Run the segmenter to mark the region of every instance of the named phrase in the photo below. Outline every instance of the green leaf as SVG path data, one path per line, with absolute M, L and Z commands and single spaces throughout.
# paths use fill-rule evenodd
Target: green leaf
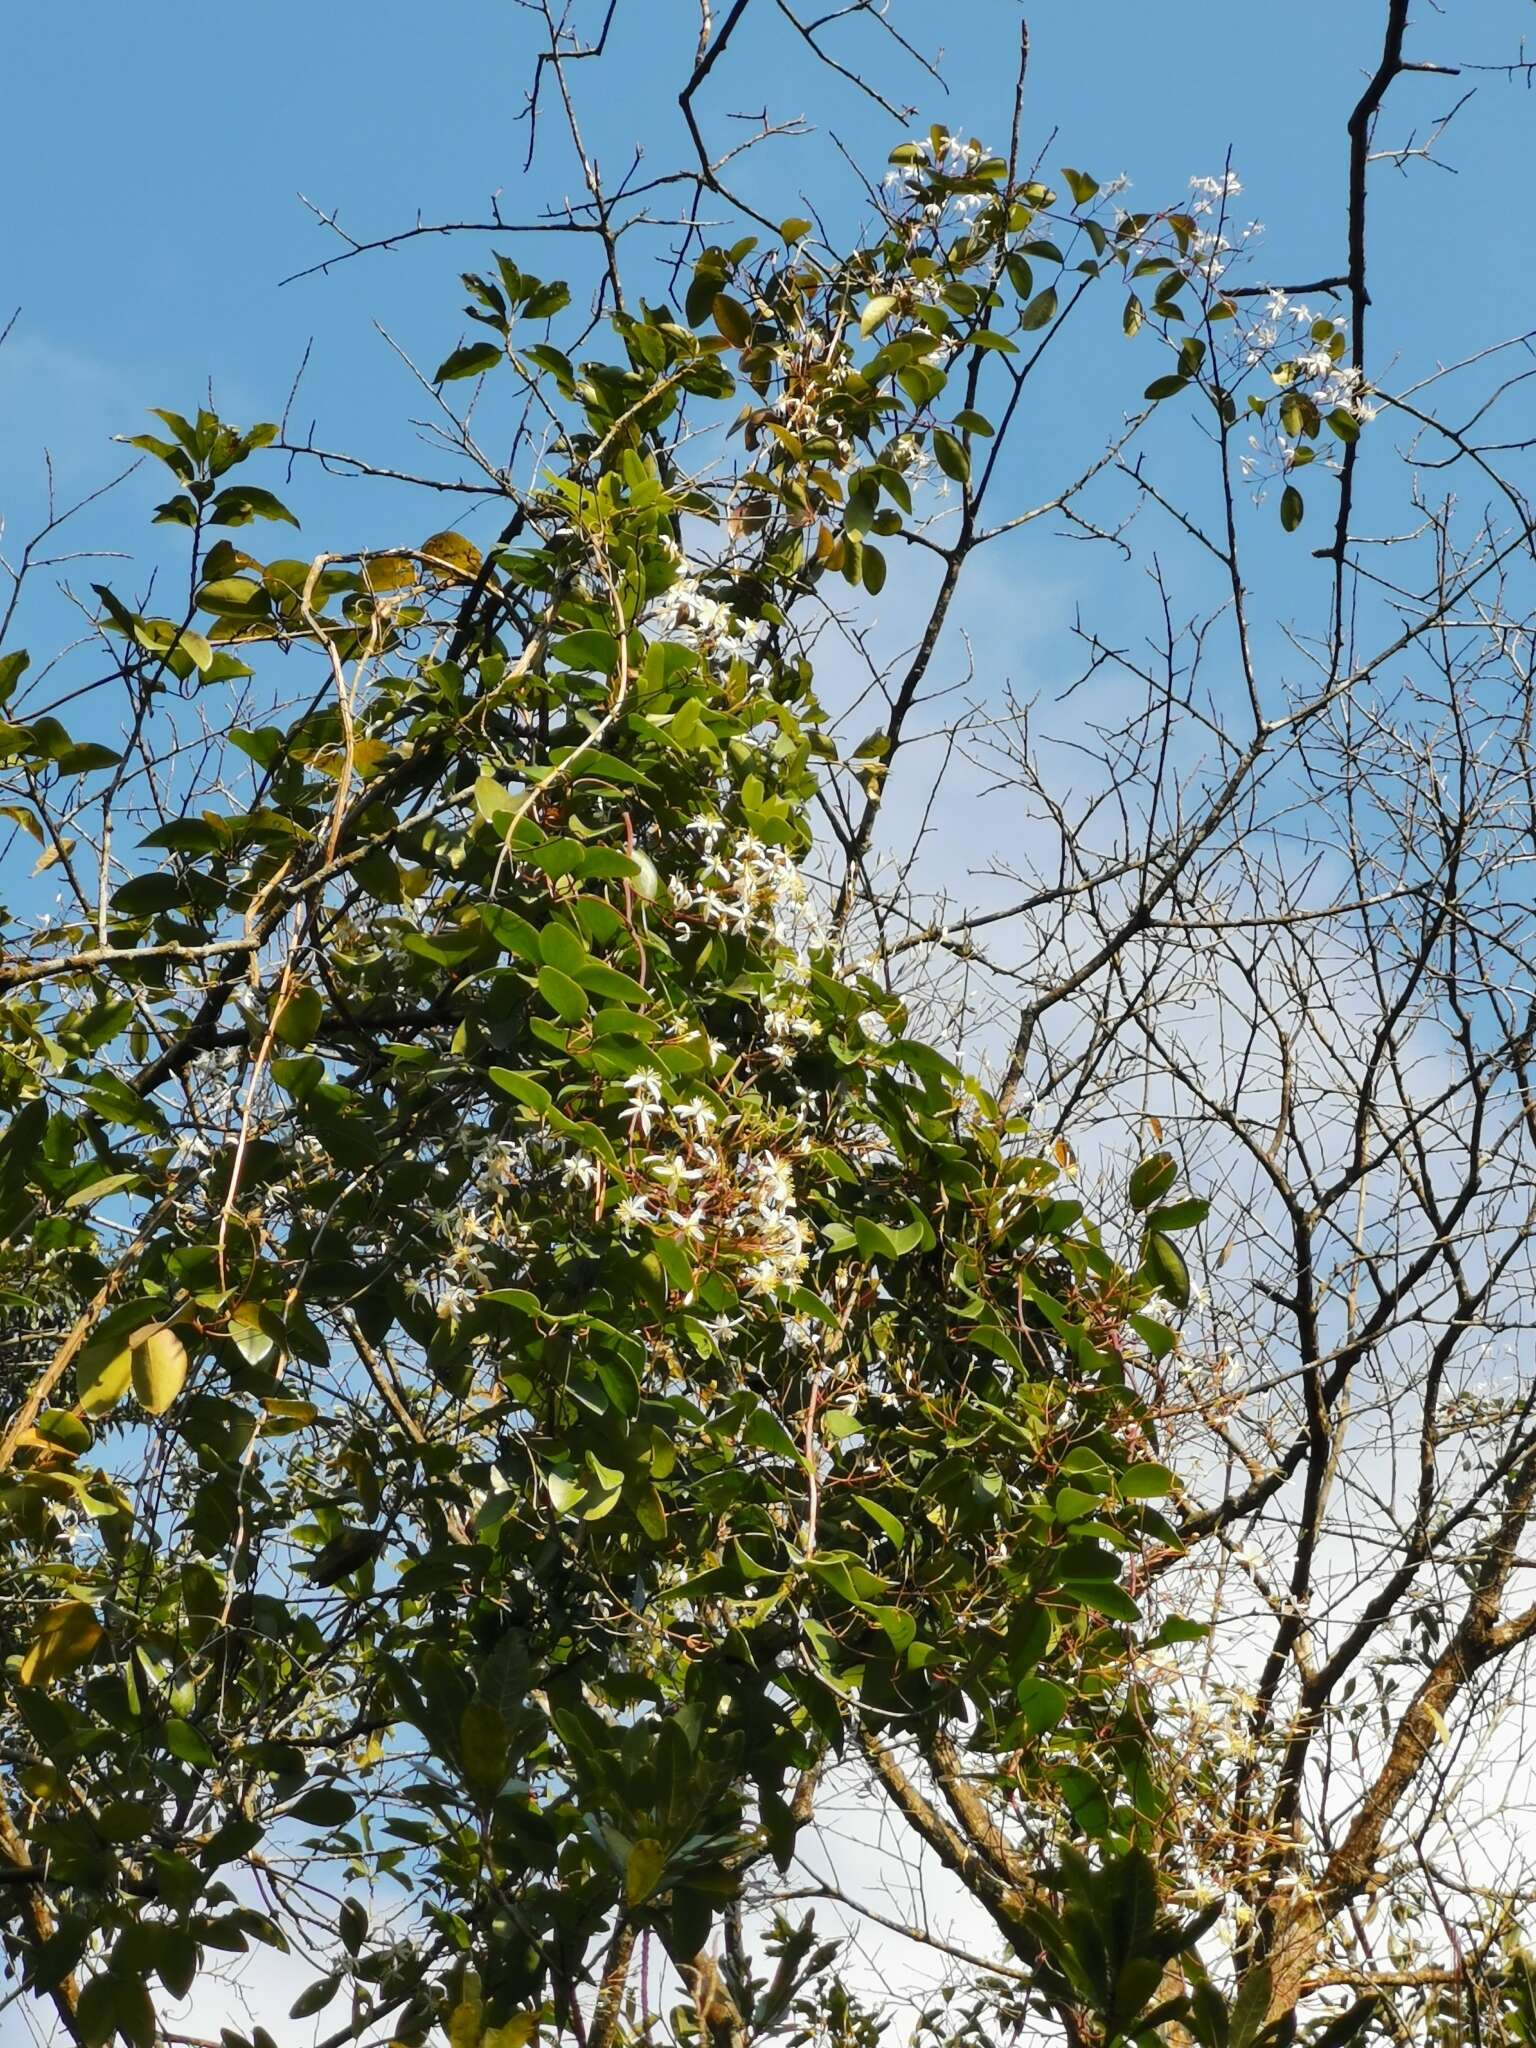
M 1021 1680 L 1016 1688 L 1016 1698 L 1026 1726 L 1032 1736 L 1037 1737 L 1051 1731 L 1062 1719 L 1069 1703 L 1067 1692 L 1051 1679 L 1032 1675 Z
M 896 297 L 889 295 L 876 295 L 869 300 L 860 318 L 860 335 L 867 339 L 895 310 L 899 302 Z
M 69 1210 L 92 1207 L 111 1193 L 141 1184 L 142 1176 L 133 1172 L 119 1172 L 95 1178 L 86 1185 L 72 1192 L 64 1201 L 63 1208 Z
M 1020 326 L 1023 331 L 1034 331 L 1044 327 L 1055 317 L 1058 305 L 1058 295 L 1055 287 L 1047 287 L 1030 300 L 1020 315 Z
M 357 1899 L 348 1896 L 342 1903 L 338 1915 L 338 1934 L 347 1953 L 355 1957 L 359 1954 L 368 1934 L 370 1922 L 367 1908 Z
M 219 616 L 266 615 L 271 609 L 271 596 L 261 584 L 242 576 L 229 576 L 204 583 L 198 590 L 197 601 L 201 609 Z
M 1148 1499 L 1165 1497 L 1174 1490 L 1173 1476 L 1165 1466 L 1153 1463 L 1142 1463 L 1131 1466 L 1118 1477 L 1117 1489 L 1124 1499 Z
M 915 1618 L 905 1610 L 892 1606 L 881 1606 L 876 1609 L 876 1616 L 893 1649 L 899 1654 L 904 1654 L 917 1638 L 917 1623 Z
M 1156 1208 L 1147 1216 L 1147 1227 L 1168 1233 L 1192 1229 L 1205 1221 L 1210 1212 L 1210 1202 L 1197 1198 L 1191 1197 L 1177 1203 Z
M 1170 1615 L 1165 1617 L 1150 1647 L 1155 1647 L 1206 1640 L 1210 1633 L 1209 1626 L 1178 1615 Z
M 344 1528 L 322 1548 L 306 1569 L 313 1586 L 326 1589 L 353 1575 L 374 1559 L 383 1548 L 386 1540 L 385 1532 L 360 1526 Z
M 214 1753 L 206 1738 L 198 1728 L 183 1719 L 173 1718 L 167 1721 L 164 1728 L 164 1742 L 170 1753 L 180 1761 L 198 1768 L 209 1768 L 215 1763 Z
M 92 1609 L 81 1602 L 71 1600 L 54 1603 L 44 1612 L 29 1650 L 22 1660 L 18 1673 L 22 1686 L 46 1688 L 90 1656 L 105 1634 Z
M 538 942 L 541 961 L 571 977 L 579 976 L 592 961 L 585 943 L 574 929 L 559 919 L 553 919 L 540 931 Z
M 544 965 L 538 971 L 536 979 L 539 992 L 564 1023 L 576 1023 L 588 1013 L 588 999 L 580 985 L 564 972 L 550 965 Z
M 1155 1231 L 1148 1234 L 1141 1268 L 1142 1274 L 1177 1308 L 1187 1308 L 1191 1297 L 1191 1284 L 1188 1266 L 1172 1240 Z
M 323 1784 L 310 1789 L 294 1802 L 289 1811 L 292 1817 L 310 1826 L 328 1828 L 345 1825 L 356 1811 L 356 1802 L 344 1789 L 332 1784 Z
M 756 1407 L 749 1417 L 742 1434 L 742 1444 L 778 1457 L 799 1460 L 802 1451 L 778 1417 L 765 1407 Z
M 0 655 L 0 707 L 6 703 L 29 664 L 29 655 L 23 649 Z
M 885 1506 L 861 1494 L 854 1497 L 858 1505 L 882 1533 L 899 1548 L 904 1547 L 907 1533 L 899 1518 Z
M 332 2002 L 345 1980 L 345 1973 L 339 1970 L 331 1973 L 306 1988 L 289 2008 L 289 2018 L 300 2019 L 316 2015 Z
M 210 523 L 237 527 L 245 525 L 258 518 L 298 526 L 300 522 L 291 511 L 269 491 L 249 484 L 243 484 L 228 488 L 217 495 L 210 510 Z
M 1130 1175 L 1128 1191 L 1132 1206 L 1139 1210 L 1147 1210 L 1171 1187 L 1178 1176 L 1178 1163 L 1172 1154 L 1165 1151 L 1153 1154 L 1139 1162 Z
M 587 1491 L 585 1487 L 558 1473 L 550 1472 L 545 1475 L 545 1483 L 551 1503 L 559 1515 L 571 1514 L 587 1498 Z
M 1114 1581 L 1094 1579 L 1063 1580 L 1059 1589 L 1080 1604 L 1111 1618 L 1133 1623 L 1140 1620 L 1140 1611 L 1135 1601 Z
M 713 301 L 712 310 L 717 329 L 726 340 L 736 347 L 745 347 L 750 343 L 752 327 L 751 317 L 746 308 L 727 294 L 717 294 Z
M 1230 2005 L 1227 2048 L 1253 2048 L 1264 2030 L 1271 1996 L 1271 1975 L 1267 1966 L 1258 1964 L 1246 1972 Z
M 938 466 L 946 476 L 963 484 L 969 482 L 971 471 L 969 454 L 960 440 L 945 430 L 936 428 L 931 436 L 933 454 Z
M 451 353 L 437 369 L 433 381 L 438 383 L 483 375 L 497 367 L 505 360 L 504 351 L 490 342 L 478 342 L 462 346 Z
M 1287 484 L 1282 494 L 1280 513 L 1282 528 L 1287 534 L 1294 531 L 1301 525 L 1304 515 L 1304 501 L 1300 492 L 1294 485 Z
M 85 2048 L 105 2048 L 114 2038 L 123 2022 L 125 2004 L 128 2000 L 142 2006 L 148 2002 L 145 1989 L 110 1973 L 91 1978 L 80 1991 L 74 2022 Z M 128 2038 L 135 2048 L 150 2048 L 154 2037 L 154 2019 L 151 2011 L 147 2031 L 141 2029 L 137 2021 L 130 2016 Z
M 553 1099 L 548 1089 L 531 1075 L 501 1067 L 491 1067 L 489 1077 L 495 1085 L 541 1115 L 546 1114 L 553 1108 Z
M 551 654 L 567 667 L 604 675 L 613 673 L 618 665 L 618 643 L 611 633 L 598 629 L 588 629 L 568 635 L 554 642 Z
M 501 906 L 487 903 L 479 907 L 480 920 L 500 949 L 535 965 L 541 964 L 542 957 L 539 931 L 525 918 Z

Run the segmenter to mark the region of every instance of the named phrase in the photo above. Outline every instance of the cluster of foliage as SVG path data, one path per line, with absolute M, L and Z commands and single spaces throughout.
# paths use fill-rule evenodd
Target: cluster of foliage
M 899 155 L 902 196 L 873 247 L 824 263 L 796 220 L 774 250 L 707 249 L 680 304 L 617 313 L 613 359 L 572 360 L 549 335 L 569 295 L 504 260 L 468 285 L 486 338 L 453 351 L 438 378 L 511 378 L 545 440 L 541 466 L 484 550 L 455 531 L 386 550 L 263 559 L 254 537 L 294 515 L 254 474 L 275 431 L 166 412 L 139 444 L 175 478 L 159 518 L 189 539 L 188 602 L 171 618 L 102 587 L 99 630 L 126 707 L 124 747 L 72 737 L 4 658 L 6 816 L 70 893 L 61 923 L 9 906 L 0 988 L 5 1346 L 3 1701 L 11 1956 L 86 2048 L 157 2040 L 156 1999 L 249 1942 L 330 1949 L 300 2015 L 346 1995 L 353 2028 L 500 2045 L 570 2028 L 606 2041 L 637 1935 L 690 1970 L 759 1861 L 788 1861 L 828 1761 L 915 1727 L 1002 1758 L 1030 1811 L 1109 1861 L 1065 1863 L 1061 1912 L 1024 1896 L 998 1906 L 1048 2008 L 1108 2042 L 1180 2014 L 1217 2048 L 1255 2039 L 1266 2014 L 1169 1992 L 1165 1971 L 1193 1932 L 1164 1922 L 1147 1852 L 1168 1844 L 1145 1696 L 1129 1673 L 1137 1560 L 1178 1543 L 1137 1364 L 1165 1354 L 1189 1278 L 1173 1239 L 1203 1216 L 1159 1153 L 1131 1181 L 1139 1234 L 1117 1261 L 1030 1128 L 909 1031 L 900 1000 L 845 956 L 814 879 L 812 802 L 831 773 L 879 784 L 879 746 L 838 763 L 794 618 L 829 576 L 876 591 L 927 459 L 967 492 L 991 431 L 977 384 L 1102 271 L 1157 270 L 1163 320 L 1201 257 L 1182 218 L 1154 255 L 1142 215 L 1107 230 L 1078 174 L 1065 220 L 1086 257 L 1058 288 L 1053 194 L 940 132 Z M 806 1927 L 780 1926 L 771 1980 L 737 1973 L 732 2026 L 805 2029 L 803 1989 L 830 1961 Z M 686 434 L 747 451 L 713 483 L 680 460 Z M 392 1880 L 412 1896 L 406 1919 L 376 1923 L 360 1895 Z M 325 1868 L 351 1887 L 317 1923 L 313 1888 Z M 703 1993 L 677 2025 L 714 2029 Z M 282 678 L 316 662 L 296 704 Z

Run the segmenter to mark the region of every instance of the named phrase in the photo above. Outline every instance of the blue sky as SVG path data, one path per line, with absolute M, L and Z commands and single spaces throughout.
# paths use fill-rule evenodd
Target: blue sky
M 444 471 L 412 426 L 431 406 L 379 329 L 429 372 L 466 332 L 458 274 L 501 249 L 546 276 L 567 268 L 551 238 L 487 232 L 417 242 L 285 285 L 281 280 L 339 250 L 298 197 L 302 192 L 361 239 L 442 220 L 525 219 L 581 183 L 547 93 L 538 168 L 525 177 L 525 101 L 540 22 L 519 0 L 460 0 L 430 13 L 397 0 L 323 8 L 276 0 L 245 12 L 82 4 L 19 9 L 9 27 L 8 157 L 13 197 L 0 277 L 0 320 L 19 310 L 0 357 L 0 511 L 11 551 L 39 517 L 48 451 L 62 500 L 102 482 L 124 456 L 111 437 L 145 429 L 153 403 L 189 410 L 208 395 L 232 419 L 277 418 L 308 350 L 292 431 L 414 470 Z M 1144 1 L 892 0 L 893 18 L 931 56 L 943 38 L 943 87 L 900 58 L 867 22 L 830 32 L 829 46 L 932 119 L 995 143 L 1006 133 L 1021 20 L 1030 26 L 1024 149 L 1054 178 L 1065 163 L 1133 181 L 1128 204 L 1153 209 L 1184 202 L 1192 175 L 1218 173 L 1229 156 L 1244 185 L 1236 216 L 1266 223 L 1248 280 L 1307 280 L 1342 267 L 1347 115 L 1379 53 L 1384 0 L 1348 0 L 1306 22 L 1252 3 L 1177 9 Z M 1372 169 L 1372 374 L 1398 387 L 1491 341 L 1536 328 L 1535 241 L 1526 212 L 1536 95 L 1491 71 L 1398 80 L 1378 132 L 1379 148 L 1419 142 L 1473 88 L 1431 163 Z M 1144 517 L 1133 563 L 1041 522 L 978 560 L 933 678 L 994 707 L 1006 689 L 1050 699 L 1078 672 L 1077 615 L 1134 638 L 1158 624 L 1146 566 L 1156 547 L 1184 617 L 1212 599 L 1210 565 Z M 838 144 L 875 179 L 902 130 L 812 67 L 768 0 L 751 6 L 702 103 L 712 138 L 740 135 L 733 113 L 811 114 L 815 134 L 744 158 L 738 181 L 775 219 L 813 205 L 847 226 L 861 206 Z M 1048 496 L 1101 445 L 1161 367 L 1150 332 L 1127 344 L 1113 286 L 1091 299 L 1037 385 L 1003 479 L 1010 510 Z M 682 161 L 675 92 L 698 35 L 698 0 L 620 0 L 605 62 L 571 69 L 587 144 L 612 184 L 643 145 L 647 172 Z M 309 467 L 281 489 L 305 521 L 293 550 L 408 543 L 449 522 L 483 539 L 501 519 L 460 499 L 404 512 L 397 493 L 329 483 Z M 1282 539 L 1272 503 L 1251 517 L 1255 640 L 1280 681 L 1291 658 L 1284 627 L 1318 628 L 1326 573 L 1312 558 L 1322 492 L 1304 534 Z M 1487 0 L 1453 11 L 1420 0 L 1407 45 L 1416 62 L 1497 65 L 1518 58 L 1532 0 Z M 152 463 L 69 530 L 69 544 L 165 558 L 166 533 L 144 524 L 164 488 Z M 1207 442 L 1191 413 L 1168 407 L 1145 437 L 1163 489 L 1211 509 Z M 952 843 L 929 879 L 976 890 L 965 871 L 1020 829 L 1006 809 L 988 836 L 951 807 L 937 821 Z M 904 560 L 880 602 L 885 646 L 914 631 L 924 582 Z M 79 623 L 46 601 L 18 630 L 38 661 Z M 1381 440 L 1362 472 L 1363 511 L 1375 518 L 1374 477 L 1402 475 Z M 77 589 L 103 574 L 135 593 L 145 571 L 125 563 L 68 570 Z M 957 780 L 953 803 L 975 795 L 984 780 L 972 771 Z M 286 552 L 282 533 L 256 531 L 254 545 Z M 600 17 L 599 0 L 578 0 L 583 27 Z M 1116 701 L 1101 676 L 1092 706 Z
M 327 251 L 326 239 L 295 197 L 302 190 L 362 236 L 425 219 L 483 217 L 493 190 L 511 217 L 550 190 L 524 181 L 522 106 L 536 20 L 507 0 L 460 0 L 432 11 L 390 0 L 325 8 L 273 0 L 252 11 L 82 4 L 16 9 L 8 28 L 7 152 L 11 189 L 0 298 L 21 315 L 0 359 L 0 492 L 12 537 L 35 503 L 45 446 L 66 486 L 100 480 L 111 459 L 109 435 L 134 429 L 146 404 L 190 405 L 210 381 L 232 416 L 277 412 L 310 337 L 315 345 L 297 413 L 337 443 L 375 441 L 400 415 L 408 386 L 370 324 L 377 318 L 430 363 L 457 316 L 456 272 L 481 256 L 489 238 L 425 244 L 283 288 L 278 280 Z M 1165 202 L 1233 150 L 1248 205 L 1269 228 L 1267 268 L 1295 276 L 1338 267 L 1344 115 L 1379 44 L 1381 6 L 1350 0 L 1306 21 L 1252 4 L 1177 9 L 1137 0 L 1031 6 L 1030 140 L 1058 131 L 1046 159 L 1132 176 L 1138 202 Z M 1457 172 L 1381 173 L 1380 256 L 1395 285 L 1378 318 L 1409 358 L 1440 354 L 1531 313 L 1532 286 L 1522 149 L 1536 102 L 1500 79 L 1402 81 L 1388 117 L 1395 141 L 1444 112 L 1467 82 L 1479 90 L 1446 139 Z M 657 164 L 677 133 L 671 83 L 698 27 L 694 0 L 628 0 L 615 18 L 615 63 L 586 86 L 590 144 L 611 174 L 645 135 Z M 898 15 L 926 50 L 943 31 L 948 95 L 911 70 L 881 69 L 932 116 L 991 138 L 1005 126 L 1019 9 L 1014 0 L 911 1 Z M 854 152 L 879 169 L 892 130 L 850 97 L 805 84 L 765 6 L 720 71 L 715 109 L 772 107 L 791 113 L 812 100 Z M 1530 0 L 1490 0 L 1440 16 L 1425 1 L 1414 42 L 1425 59 L 1506 61 L 1531 20 Z M 780 192 L 828 161 L 816 147 L 763 171 Z

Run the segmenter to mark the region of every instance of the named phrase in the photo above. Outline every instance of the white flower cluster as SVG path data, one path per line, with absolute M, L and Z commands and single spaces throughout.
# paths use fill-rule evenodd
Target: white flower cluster
M 1250 366 L 1267 359 L 1274 350 L 1282 345 L 1287 323 L 1309 331 L 1314 317 L 1305 303 L 1291 300 L 1282 289 L 1272 289 L 1263 302 L 1259 320 L 1247 333 L 1247 361 Z
M 669 887 L 674 908 L 720 930 L 742 936 L 765 936 L 796 953 L 821 938 L 821 917 L 798 863 L 786 848 L 768 845 L 752 833 L 730 834 L 723 820 L 703 814 L 692 821 L 687 830 L 701 849 L 701 863 L 693 880 L 674 876 Z
M 883 182 L 899 204 L 916 206 L 911 228 L 918 229 L 923 223 L 936 224 L 948 211 L 963 220 L 975 217 L 991 196 L 984 192 L 955 192 L 935 196 L 929 186 L 933 178 L 965 179 L 992 153 L 977 141 L 963 142 L 953 133 L 943 133 L 937 148 L 931 138 L 914 138 L 910 146 L 922 153 L 919 158 L 891 167 Z
M 1273 379 L 1277 384 L 1304 392 L 1322 414 L 1343 409 L 1363 425 L 1376 418 L 1377 408 L 1368 401 L 1363 373 L 1358 367 L 1337 362 L 1328 347 L 1317 345 L 1296 354 L 1288 353 L 1287 328 L 1301 329 L 1315 344 L 1314 315 L 1308 307 L 1277 288 L 1265 297 L 1258 320 L 1245 333 L 1247 366 L 1270 364 Z
M 903 433 L 890 441 L 882 452 L 880 460 L 887 466 L 895 469 L 910 479 L 921 479 L 930 473 L 934 466 L 932 456 L 912 433 Z
M 505 1242 L 505 1232 L 475 1205 L 465 1202 L 429 1212 L 431 1226 L 445 1242 L 442 1256 L 423 1272 L 408 1275 L 401 1285 L 407 1298 L 430 1304 L 439 1319 L 454 1326 L 473 1303 L 477 1295 L 495 1284 L 486 1256 L 498 1242 Z
M 591 1189 L 595 1179 L 595 1163 L 548 1135 L 503 1138 L 479 1127 L 465 1132 L 448 1164 L 470 1169 L 456 1200 L 425 1211 L 425 1221 L 437 1240 L 433 1258 L 405 1277 L 401 1287 L 408 1298 L 431 1307 L 438 1318 L 454 1328 L 479 1294 L 507 1280 L 497 1264 L 526 1247 L 530 1233 L 515 1204 L 541 1185 Z
M 780 355 L 779 366 L 783 384 L 765 410 L 798 437 L 831 444 L 830 456 L 818 449 L 818 459 L 841 472 L 852 466 L 855 450 L 828 398 L 850 383 L 856 373 L 851 351 L 837 329 L 827 335 L 807 326 L 799 346 Z
M 746 1262 L 742 1278 L 749 1293 L 770 1297 L 798 1285 L 806 1267 L 810 1228 L 797 1214 L 793 1165 L 783 1150 L 767 1148 L 747 1136 L 740 1119 L 722 1121 L 716 1106 L 700 1095 L 671 1105 L 664 1101 L 661 1076 L 653 1069 L 640 1069 L 624 1083 L 630 1101 L 622 1115 L 633 1140 L 658 1143 L 637 1164 L 634 1185 L 613 1207 L 614 1221 L 627 1233 L 643 1227 L 663 1231 L 691 1245 L 735 1254 Z
M 707 596 L 686 557 L 680 557 L 683 572 L 653 605 L 644 622 L 654 638 L 697 649 L 717 674 L 727 672 L 738 660 L 747 666 L 754 684 L 764 685 L 770 677 L 762 656 L 770 628 L 765 620 L 742 619 L 729 605 Z
M 1296 359 L 1295 366 L 1298 380 L 1305 379 L 1312 385 L 1308 394 L 1322 415 L 1338 409 L 1348 412 L 1360 423 L 1367 423 L 1377 417 L 1377 408 L 1366 400 L 1364 374 L 1357 366 L 1337 364 L 1327 350 L 1318 349 Z
M 1229 170 L 1219 177 L 1197 176 L 1190 178 L 1191 200 L 1188 213 L 1196 222 L 1209 221 L 1209 226 L 1197 226 L 1189 241 L 1185 259 L 1190 272 L 1215 285 L 1236 255 L 1263 231 L 1262 222 L 1248 221 L 1235 243 L 1224 230 L 1229 223 L 1230 202 L 1242 193 L 1241 181 Z

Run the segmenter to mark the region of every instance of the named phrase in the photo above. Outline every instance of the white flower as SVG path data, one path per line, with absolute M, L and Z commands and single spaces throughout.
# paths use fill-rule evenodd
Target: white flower
M 684 1237 L 696 1242 L 703 1242 L 705 1235 L 704 1227 L 706 1212 L 702 1205 L 697 1204 L 688 1211 L 667 1210 L 667 1219 Z
M 660 1075 L 654 1069 L 642 1068 L 624 1079 L 623 1085 L 631 1094 L 632 1099 L 622 1114 L 622 1119 L 634 1134 L 637 1130 L 642 1137 L 648 1137 L 653 1124 L 661 1114 L 662 1084 Z
M 436 1313 L 439 1320 L 454 1325 L 468 1308 L 473 1305 L 474 1297 L 468 1288 L 449 1282 L 441 1288 L 436 1305 Z
M 1241 182 L 1233 172 L 1227 170 L 1220 179 L 1206 176 L 1193 176 L 1189 182 L 1191 191 L 1198 196 L 1192 210 L 1196 212 L 1208 211 L 1216 201 L 1239 195 L 1243 189 Z
M 794 1184 L 792 1170 L 783 1158 L 774 1154 L 758 1154 L 752 1162 L 753 1175 L 767 1199 L 783 1207 L 791 1205 L 794 1199 Z
M 621 1199 L 614 1212 L 615 1219 L 621 1229 L 630 1230 L 641 1224 L 649 1224 L 655 1221 L 655 1214 L 643 1196 L 631 1194 Z

